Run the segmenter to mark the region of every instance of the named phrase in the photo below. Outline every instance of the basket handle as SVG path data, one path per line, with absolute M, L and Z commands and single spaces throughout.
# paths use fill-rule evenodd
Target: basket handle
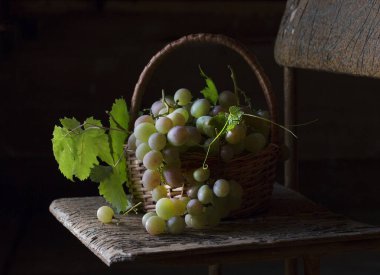
M 168 44 L 153 56 L 140 75 L 137 83 L 135 87 L 131 102 L 131 113 L 130 127 L 137 117 L 138 112 L 140 108 L 142 97 L 154 71 L 168 55 L 177 49 L 190 44 L 215 44 L 224 46 L 234 51 L 244 59 L 255 75 L 263 91 L 272 122 L 277 122 L 277 111 L 275 99 L 270 82 L 263 69 L 253 54 L 243 45 L 239 42 L 229 37 L 223 35 L 215 34 L 199 33 L 201 34 L 193 34 L 185 36 Z M 278 127 L 271 123 L 271 142 L 278 145 Z

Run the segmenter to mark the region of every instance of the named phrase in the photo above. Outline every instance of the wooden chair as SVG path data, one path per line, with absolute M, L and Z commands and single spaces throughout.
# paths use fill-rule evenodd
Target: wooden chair
M 295 125 L 297 121 L 297 97 L 295 81 L 296 69 L 308 69 L 362 76 L 380 78 L 380 17 L 377 12 L 380 7 L 380 1 L 344 1 L 288 0 L 277 37 L 275 48 L 275 58 L 278 64 L 284 67 L 284 111 L 285 125 Z M 285 142 L 291 149 L 291 159 L 285 163 L 285 186 L 298 192 L 299 188 L 297 156 L 297 144 L 295 139 L 285 136 Z M 296 268 L 295 261 L 287 261 L 287 274 L 294 274 Z M 296 132 L 295 128 L 291 129 Z
M 155 264 L 178 265 L 202 264 L 208 265 L 210 274 L 220 274 L 220 263 L 234 263 L 272 259 L 286 259 L 286 274 L 291 275 L 296 274 L 296 261 L 290 259 L 303 258 L 306 275 L 320 275 L 320 256 L 329 254 L 355 250 L 380 248 L 380 228 L 356 222 L 331 212 L 312 202 L 293 190 L 298 190 L 297 163 L 297 145 L 295 139 L 286 139 L 293 153 L 292 157 L 286 164 L 285 187 L 275 185 L 271 207 L 267 213 L 250 219 L 229 221 L 206 234 L 200 231 L 192 231 L 179 237 L 173 236 L 152 237 L 145 232 L 141 225 L 141 217 L 129 217 L 128 223 L 103 225 L 98 222 L 94 213 L 105 202 L 100 198 L 70 198 L 55 200 L 50 207 L 51 213 L 84 244 L 106 264 L 110 266 L 126 266 L 134 264 Z M 275 55 L 277 62 L 284 67 L 285 109 L 285 125 L 296 124 L 296 95 L 294 74 L 296 68 L 304 68 L 375 77 L 380 77 L 380 56 L 379 29 L 380 17 L 377 12 L 380 8 L 380 1 L 349 1 L 289 0 L 287 5 L 276 42 Z M 346 18 L 356 18 L 351 21 Z

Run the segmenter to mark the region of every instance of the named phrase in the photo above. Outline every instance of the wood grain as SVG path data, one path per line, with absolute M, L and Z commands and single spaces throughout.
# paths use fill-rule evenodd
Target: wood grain
M 185 234 L 178 236 L 169 235 L 151 236 L 145 232 L 141 224 L 141 215 L 135 215 L 124 217 L 122 223 L 102 225 L 96 218 L 96 211 L 98 207 L 105 204 L 104 200 L 100 197 L 68 198 L 55 200 L 50 207 L 51 213 L 85 245 L 105 263 L 109 266 L 118 263 L 131 262 L 164 262 L 172 264 L 185 264 L 189 263 L 202 264 L 215 264 L 221 262 L 236 262 L 266 258 L 280 258 L 286 255 L 291 257 L 308 253 L 325 253 L 364 248 L 378 248 L 380 244 L 380 228 L 356 222 L 332 213 L 308 200 L 301 195 L 276 184 L 271 206 L 268 212 L 262 215 L 242 220 L 231 220 L 223 222 L 216 228 L 208 230 L 187 230 Z
M 321 1 L 317 0 L 288 0 L 279 30 L 275 47 L 275 57 L 277 62 L 283 66 L 313 69 L 379 78 L 380 74 L 380 1 L 362 0 L 358 1 L 354 0 Z

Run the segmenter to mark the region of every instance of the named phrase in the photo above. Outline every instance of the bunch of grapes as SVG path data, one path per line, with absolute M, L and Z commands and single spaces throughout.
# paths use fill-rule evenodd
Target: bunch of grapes
M 152 200 L 156 202 L 155 211 L 145 214 L 143 218 L 143 225 L 150 234 L 155 235 L 167 232 L 175 234 L 182 233 L 186 226 L 193 228 L 202 228 L 215 226 L 232 211 L 240 207 L 242 195 L 242 188 L 235 180 L 210 177 L 210 171 L 206 163 L 191 171 L 182 171 L 181 166 L 181 160 L 180 155 L 188 151 L 204 151 L 211 155 L 216 155 L 224 162 L 229 162 L 236 156 L 245 151 L 256 154 L 266 146 L 269 129 L 268 125 L 257 120 L 249 121 L 243 121 L 221 136 L 215 126 L 215 119 L 218 115 L 228 114 L 230 106 L 238 106 L 238 99 L 234 92 L 224 91 L 218 95 L 218 105 L 213 106 L 208 99 L 202 98 L 192 101 L 193 96 L 188 89 L 183 88 L 176 91 L 173 97 L 163 95 L 161 100 L 154 102 L 150 109 L 150 114 L 142 115 L 136 119 L 133 132 L 128 139 L 128 149 L 134 151 L 137 159 L 143 162 L 146 169 L 142 177 L 142 183 L 145 189 L 152 194 Z M 167 188 L 177 188 L 182 187 L 188 191 L 174 198 L 169 198 Z M 264 117 L 268 116 L 267 112 L 262 112 L 257 115 Z M 247 107 L 243 112 L 252 112 Z M 256 123 L 252 128 L 251 122 Z

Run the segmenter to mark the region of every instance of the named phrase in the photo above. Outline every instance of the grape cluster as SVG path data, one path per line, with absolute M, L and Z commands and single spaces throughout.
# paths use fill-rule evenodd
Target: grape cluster
M 146 169 L 142 177 L 142 183 L 145 189 L 151 192 L 153 201 L 157 203 L 155 212 L 150 212 L 144 215 L 142 222 L 148 233 L 155 235 L 167 232 L 174 234 L 182 233 L 187 226 L 195 229 L 215 226 L 232 211 L 240 207 L 242 195 L 242 187 L 232 179 L 220 179 L 210 176 L 210 171 L 207 165 L 200 164 L 198 169 L 184 172 L 181 168 L 181 154 L 187 151 L 200 151 L 204 150 L 210 154 L 219 156 L 222 161 L 228 162 L 244 151 L 257 153 L 267 145 L 268 129 L 267 125 L 253 120 L 240 123 L 219 138 L 214 119 L 219 114 L 228 113 L 229 107 L 238 105 L 238 100 L 235 94 L 229 91 L 225 91 L 219 94 L 218 101 L 219 105 L 213 106 L 208 99 L 203 98 L 192 101 L 193 97 L 188 89 L 183 88 L 176 91 L 173 97 L 163 95 L 162 99 L 154 102 L 150 109 L 150 114 L 142 115 L 136 119 L 133 132 L 128 139 L 128 149 L 134 151 L 137 159 L 143 162 Z M 171 188 L 184 187 L 187 191 L 177 198 L 169 198 L 166 189 L 167 184 Z M 257 114 L 263 117 L 269 116 L 265 111 Z M 251 122 L 256 124 L 252 127 Z

